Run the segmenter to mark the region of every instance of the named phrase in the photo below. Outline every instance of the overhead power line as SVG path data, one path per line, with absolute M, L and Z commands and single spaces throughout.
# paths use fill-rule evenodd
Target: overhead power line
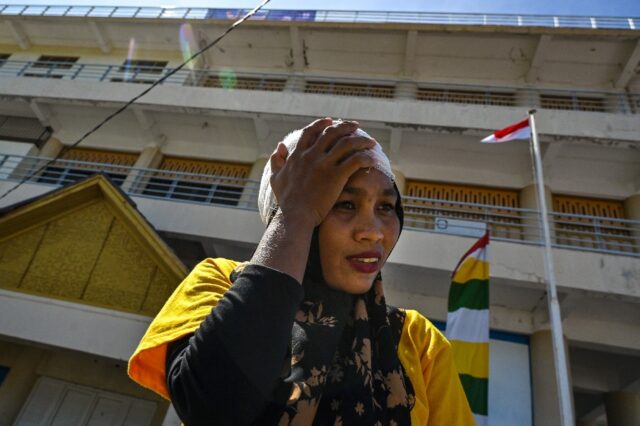
M 29 173 L 24 177 L 13 187 L 0 196 L 0 200 L 4 198 L 28 181 L 34 176 L 38 174 L 62 157 L 65 153 L 74 148 L 102 127 L 156 87 L 185 67 L 189 63 L 214 46 L 236 28 L 264 7 L 271 0 L 264 0 L 257 6 L 235 22 L 230 26 L 214 40 L 196 52 L 178 66 L 167 73 L 155 81 L 147 88 L 137 95 L 132 98 L 122 106 L 104 119 L 73 143 L 69 145 L 64 146 L 56 156 L 47 161 L 40 167 Z

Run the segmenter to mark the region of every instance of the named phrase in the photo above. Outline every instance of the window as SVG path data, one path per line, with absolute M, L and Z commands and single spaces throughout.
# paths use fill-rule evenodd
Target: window
M 115 152 L 76 148 L 68 151 L 62 158 L 46 168 L 37 178 L 37 182 L 50 184 L 61 185 L 72 183 L 97 173 L 102 173 L 109 177 L 115 185 L 120 186 L 126 178 L 129 172 L 129 167 L 133 166 L 137 158 L 137 154 Z
M 23 76 L 31 77 L 52 78 L 60 79 L 69 74 L 68 70 L 71 70 L 79 58 L 77 57 L 58 56 L 42 55 L 37 61 L 32 64 L 28 71 L 23 73 Z
M 199 85 L 206 87 L 210 87 L 230 89 L 247 90 L 280 91 L 283 91 L 286 83 L 284 79 L 238 77 L 234 75 L 219 76 L 209 76 Z
M 436 221 L 440 218 L 451 218 L 463 221 L 487 223 L 492 236 L 515 239 L 519 239 L 521 230 L 519 212 L 512 210 L 519 207 L 519 192 L 514 190 L 488 188 L 462 185 L 417 181 L 406 181 L 405 215 L 410 225 L 415 227 L 433 229 L 436 225 Z M 462 221 L 460 227 L 467 226 Z
M 390 85 L 370 84 L 344 83 L 340 83 L 317 81 L 307 81 L 305 88 L 305 93 L 329 94 L 343 96 L 369 97 L 380 98 L 393 98 L 394 96 L 395 86 Z
M 586 111 L 603 112 L 606 110 L 605 105 L 605 101 L 603 98 L 578 96 L 566 96 L 542 94 L 540 96 L 540 108 L 562 110 L 577 110 Z
M 32 66 L 32 68 L 59 69 L 68 69 L 72 68 L 79 58 L 77 57 L 54 56 L 42 55 Z
M 148 181 L 142 193 L 150 196 L 197 202 L 234 206 L 238 205 L 243 191 L 246 177 L 248 176 L 251 166 L 246 164 L 226 163 L 211 161 L 195 160 L 173 157 L 165 157 L 158 172 Z
M 118 68 L 118 73 L 121 73 L 121 76 L 111 78 L 111 82 L 122 82 L 146 84 L 153 84 L 162 73 L 168 64 L 168 61 L 142 60 L 136 60 L 128 59 Z
M 581 247 L 596 248 L 627 252 L 638 252 L 638 243 L 634 243 L 631 232 L 623 221 L 625 218 L 624 207 L 621 201 L 559 195 L 553 195 L 554 219 L 557 244 Z
M 164 69 L 168 64 L 168 61 L 140 60 L 135 60 L 127 59 L 119 69 L 119 72 L 139 73 L 154 74 L 161 74 Z
M 467 104 L 477 104 L 503 106 L 515 106 L 515 93 L 505 92 L 473 91 L 474 90 L 456 90 L 433 88 L 419 88 L 417 94 L 417 99 L 422 101 L 445 102 Z

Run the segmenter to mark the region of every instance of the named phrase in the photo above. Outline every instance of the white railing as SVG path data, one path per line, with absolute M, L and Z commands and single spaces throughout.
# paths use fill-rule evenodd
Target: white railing
M 256 20 L 281 21 L 372 23 L 416 23 L 421 24 L 530 27 L 547 27 L 636 30 L 640 28 L 640 18 L 634 17 L 563 16 L 541 15 L 491 14 L 467 13 L 423 12 L 369 11 L 327 10 L 261 10 L 252 19 Z M 235 20 L 247 13 L 250 9 L 237 9 L 170 7 L 102 6 L 38 5 L 0 5 L 0 15 L 22 16 L 73 17 L 154 19 L 188 19 L 197 20 L 212 19 Z
M 96 173 L 102 173 L 107 176 L 126 193 L 133 196 L 252 210 L 257 210 L 258 181 L 231 177 L 179 172 L 170 170 L 138 168 L 120 165 L 69 160 L 58 160 L 31 178 L 28 183 L 57 187 L 75 182 Z M 493 240 L 542 245 L 538 210 L 403 196 L 405 227 L 416 230 L 464 235 L 477 235 L 479 229 L 490 228 Z M 640 257 L 640 221 L 552 212 L 549 216 L 555 247 Z M 0 155 L 0 181 L 17 182 L 30 175 L 44 165 L 49 159 L 30 156 Z
M 303 78 L 289 74 L 237 72 L 226 70 L 182 69 L 163 82 L 168 85 L 173 85 L 240 90 L 284 91 L 341 96 L 350 96 L 383 99 L 411 99 L 419 101 L 481 105 L 615 113 L 622 114 L 640 114 L 640 93 L 613 92 L 578 90 L 536 89 L 524 87 L 489 86 L 416 82 L 409 84 L 403 80 L 379 79 L 329 78 L 319 75 L 306 74 Z M 150 84 L 170 72 L 171 68 L 147 66 L 129 66 L 122 64 L 62 63 L 58 62 L 5 60 L 0 63 L 0 77 L 46 78 L 46 79 L 124 83 Z

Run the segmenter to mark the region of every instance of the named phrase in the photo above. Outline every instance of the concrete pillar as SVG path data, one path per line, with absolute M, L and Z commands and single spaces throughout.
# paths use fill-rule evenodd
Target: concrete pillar
M 558 425 L 561 424 L 561 416 L 559 404 L 559 395 L 556 383 L 556 372 L 554 362 L 552 339 L 551 330 L 542 330 L 533 333 L 530 337 L 531 371 L 533 396 L 534 426 Z M 567 354 L 567 371 L 571 372 L 567 346 L 565 341 L 565 350 Z M 569 382 L 571 387 L 572 380 L 570 375 Z M 572 410 L 573 408 L 573 394 L 572 396 Z
M 59 154 L 64 145 L 56 138 L 52 137 L 40 148 L 39 156 L 47 158 L 52 158 Z
M 22 407 L 26 401 L 38 377 L 36 372 L 40 363 L 47 354 L 47 352 L 33 347 L 21 346 L 14 362 L 9 365 L 10 369 L 8 374 L 0 388 L 0 424 L 5 424 L 4 421 L 8 424 L 13 424 L 12 422 L 18 415 Z
M 416 82 L 410 81 L 401 81 L 396 84 L 394 98 L 401 100 L 415 100 L 417 96 L 418 86 Z
M 640 393 L 627 392 L 621 391 L 612 392 L 606 393 L 604 398 L 605 402 L 605 408 L 608 426 L 636 426 L 640 425 Z
M 605 111 L 609 112 L 621 114 L 630 114 L 632 110 L 631 111 L 631 106 L 629 103 L 629 99 L 627 94 L 623 92 L 620 93 L 610 94 L 605 97 Z
M 239 207 L 250 208 L 254 209 L 257 208 L 259 185 L 265 166 L 269 160 L 270 157 L 264 156 L 258 158 L 254 163 L 249 174 L 249 182 L 246 182 L 244 190 L 239 202 Z
M 19 165 L 16 166 L 11 174 L 12 177 L 18 180 L 23 178 L 37 170 L 46 164 L 46 160 L 26 158 L 21 161 Z M 57 138 L 51 137 L 41 147 L 37 155 L 44 158 L 49 159 L 53 158 L 60 153 L 64 146 Z
M 537 212 L 522 212 L 522 239 L 532 241 L 543 241 L 542 225 L 539 220 L 538 205 L 538 198 L 536 184 L 530 184 L 520 190 L 519 197 L 519 202 L 520 208 L 534 210 Z M 552 194 L 549 188 L 545 186 L 545 198 L 549 212 L 553 210 L 552 198 Z M 550 222 L 550 229 L 552 242 L 554 242 L 555 233 L 554 224 Z
M 528 108 L 539 107 L 540 105 L 540 99 L 538 91 L 523 89 L 517 91 L 515 95 L 515 100 L 516 106 L 519 106 Z
M 160 147 L 154 144 L 152 144 L 145 147 L 138 157 L 134 165 L 134 169 L 130 171 L 121 187 L 123 191 L 131 193 L 141 192 L 146 185 L 150 177 L 150 174 L 138 169 L 158 168 L 162 160 L 162 153 Z
M 286 92 L 304 92 L 306 80 L 305 81 L 304 75 L 300 74 L 292 74 L 288 79 L 285 85 L 284 90 Z
M 629 241 L 634 247 L 632 251 L 636 253 L 640 253 L 640 196 L 640 192 L 639 192 L 627 198 L 624 202 L 625 218 L 631 220 L 638 221 L 639 223 L 630 225 L 632 231 L 632 235 L 633 239 Z

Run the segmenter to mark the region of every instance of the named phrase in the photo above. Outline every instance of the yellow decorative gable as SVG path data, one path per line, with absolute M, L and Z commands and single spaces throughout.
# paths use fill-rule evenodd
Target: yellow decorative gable
M 155 315 L 187 272 L 185 267 L 128 199 L 103 176 L 98 175 L 53 192 L 13 209 L 0 218 L 0 288 L 45 296 L 147 315 Z

